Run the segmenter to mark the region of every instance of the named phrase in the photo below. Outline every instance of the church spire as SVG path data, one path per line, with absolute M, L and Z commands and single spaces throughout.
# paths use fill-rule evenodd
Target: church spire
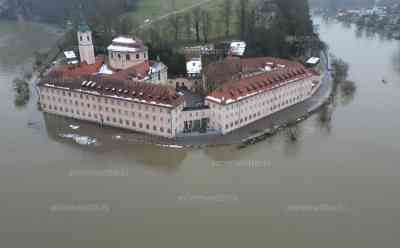
M 81 16 L 77 34 L 78 37 L 79 51 L 81 63 L 93 64 L 95 63 L 95 59 L 94 48 L 92 38 L 92 33 L 84 18 L 83 17 L 82 10 L 81 12 Z
M 86 17 L 85 19 L 83 9 L 82 2 L 79 6 L 79 20 L 78 31 L 83 33 L 88 32 L 90 32 L 90 28 L 87 23 L 86 21 Z

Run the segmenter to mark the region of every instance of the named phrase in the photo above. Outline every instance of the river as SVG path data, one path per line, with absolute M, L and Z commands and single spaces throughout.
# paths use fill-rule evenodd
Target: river
M 236 146 L 224 146 L 199 149 L 172 149 L 143 145 L 135 145 L 121 139 L 123 131 L 41 114 L 37 109 L 35 91 L 28 106 L 20 108 L 14 105 L 13 79 L 29 69 L 34 51 L 48 47 L 56 41 L 57 33 L 45 25 L 0 21 L 0 111 L 2 115 L 0 134 L 0 247 L 76 248 L 81 247 L 263 247 L 396 247 L 400 242 L 400 238 L 397 234 L 400 227 L 400 179 L 399 137 L 400 117 L 400 43 L 332 21 L 326 22 L 316 18 L 322 39 L 329 45 L 331 53 L 350 63 L 349 79 L 356 83 L 357 89 L 353 97 L 341 97 L 329 111 L 330 119 L 317 114 L 298 126 L 298 141 L 291 141 L 285 133 L 239 151 Z M 61 134 L 78 134 L 97 138 L 97 145 L 83 146 L 68 138 L 61 138 Z

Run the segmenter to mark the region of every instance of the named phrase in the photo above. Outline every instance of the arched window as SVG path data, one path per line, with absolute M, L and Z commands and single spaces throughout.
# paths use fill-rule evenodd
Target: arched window
M 90 37 L 91 36 L 87 35 L 87 40 L 90 41 Z

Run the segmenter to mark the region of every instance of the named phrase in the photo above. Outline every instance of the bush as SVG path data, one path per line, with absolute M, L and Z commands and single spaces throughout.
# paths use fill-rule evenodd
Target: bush
M 346 62 L 340 59 L 333 59 L 332 64 L 332 66 L 334 70 L 334 82 L 336 83 L 340 83 L 344 81 L 348 76 L 349 66 Z
M 342 83 L 340 89 L 341 87 L 341 91 L 344 96 L 350 96 L 354 95 L 354 94 L 356 90 L 356 85 L 353 81 L 349 81 L 347 80 Z
M 24 81 L 26 80 L 19 79 L 15 79 L 13 82 L 15 93 L 15 105 L 18 107 L 22 107 L 26 105 L 29 101 L 30 97 L 30 90 L 28 82 Z

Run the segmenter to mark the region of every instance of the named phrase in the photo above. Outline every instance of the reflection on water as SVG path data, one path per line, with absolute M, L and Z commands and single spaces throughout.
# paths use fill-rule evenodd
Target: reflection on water
M 327 104 L 323 106 L 318 114 L 317 122 L 320 129 L 325 131 L 327 134 L 331 133 L 332 127 L 332 123 L 334 111 L 334 104 L 330 103 L 332 104 Z
M 363 38 L 364 34 L 364 29 L 362 27 L 358 26 L 356 26 L 355 32 L 355 36 L 359 39 Z
M 400 204 L 398 195 L 400 171 L 398 134 L 400 106 L 397 102 L 400 98 L 400 69 L 398 61 L 399 43 L 387 40 L 381 41 L 379 37 L 355 36 L 355 26 L 347 27 L 333 21 L 326 23 L 316 18 L 320 26 L 321 37 L 328 43 L 331 52 L 350 64 L 349 80 L 356 83 L 356 90 L 343 101 L 343 87 L 337 87 L 331 102 L 318 113 L 296 127 L 297 141 L 291 142 L 285 131 L 264 141 L 240 150 L 235 146 L 210 147 L 203 149 L 172 149 L 134 144 L 127 138 L 133 134 L 119 129 L 101 128 L 94 124 L 39 113 L 34 98 L 23 110 L 15 111 L 11 83 L 14 78 L 21 77 L 19 63 L 29 61 L 36 47 L 48 46 L 50 32 L 37 30 L 37 35 L 26 31 L 27 37 L 20 33 L 20 24 L 0 23 L 0 82 L 6 86 L 0 88 L 1 133 L 0 146 L 0 193 L 5 204 L 0 204 L 0 225 L 1 241 L 14 247 L 78 247 L 109 248 L 118 243 L 120 247 L 131 247 L 138 243 L 143 247 L 197 247 L 214 246 L 234 248 L 245 247 L 251 241 L 254 246 L 264 247 L 267 242 L 273 246 L 298 247 L 330 247 L 375 248 L 384 243 L 393 248 L 400 242 L 399 237 L 393 234 L 400 226 L 396 218 Z M 53 206 L 85 206 L 108 206 L 111 211 L 106 214 L 91 212 L 48 212 Z M 239 201 L 234 204 L 218 204 L 211 202 L 187 202 L 196 197 L 222 196 L 236 196 Z M 74 134 L 96 138 L 98 146 L 83 146 L 70 139 L 61 138 L 59 134 Z M 346 210 L 341 212 L 305 211 L 291 211 L 299 206 L 328 206 L 345 206 Z M 8 43 L 9 37 L 21 37 L 21 50 Z M 106 174 L 110 171 L 126 175 L 109 177 L 96 175 Z M 185 204 L 179 203 L 179 196 L 185 196 Z M 383 77 L 388 83 L 383 85 Z
M 346 80 L 340 84 L 340 94 L 341 102 L 343 105 L 347 105 L 354 101 L 354 100 L 356 93 L 357 87 L 355 82 L 347 80 Z
M 393 67 L 396 72 L 400 74 L 400 43 L 397 50 L 392 57 L 392 61 Z
M 345 28 L 351 28 L 351 23 L 347 22 L 341 22 L 342 27 Z
M 162 170 L 168 171 L 172 171 L 177 169 L 187 155 L 187 151 L 158 147 L 153 145 L 139 144 L 133 144 L 121 138 L 134 134 L 123 130 L 111 128 L 102 128 L 97 124 L 80 121 L 76 121 L 71 119 L 45 113 L 43 114 L 45 130 L 48 136 L 55 141 L 79 150 L 83 149 L 92 154 L 106 156 L 134 162 Z M 78 135 L 81 137 L 91 137 L 96 139 L 96 144 L 80 144 L 66 137 L 69 135 Z
M 296 157 L 296 156 L 301 148 L 303 141 L 306 137 L 303 129 L 305 127 L 302 125 L 298 124 L 298 125 L 291 127 L 287 128 L 283 133 L 285 142 L 284 143 L 284 152 L 286 156 L 291 157 Z

